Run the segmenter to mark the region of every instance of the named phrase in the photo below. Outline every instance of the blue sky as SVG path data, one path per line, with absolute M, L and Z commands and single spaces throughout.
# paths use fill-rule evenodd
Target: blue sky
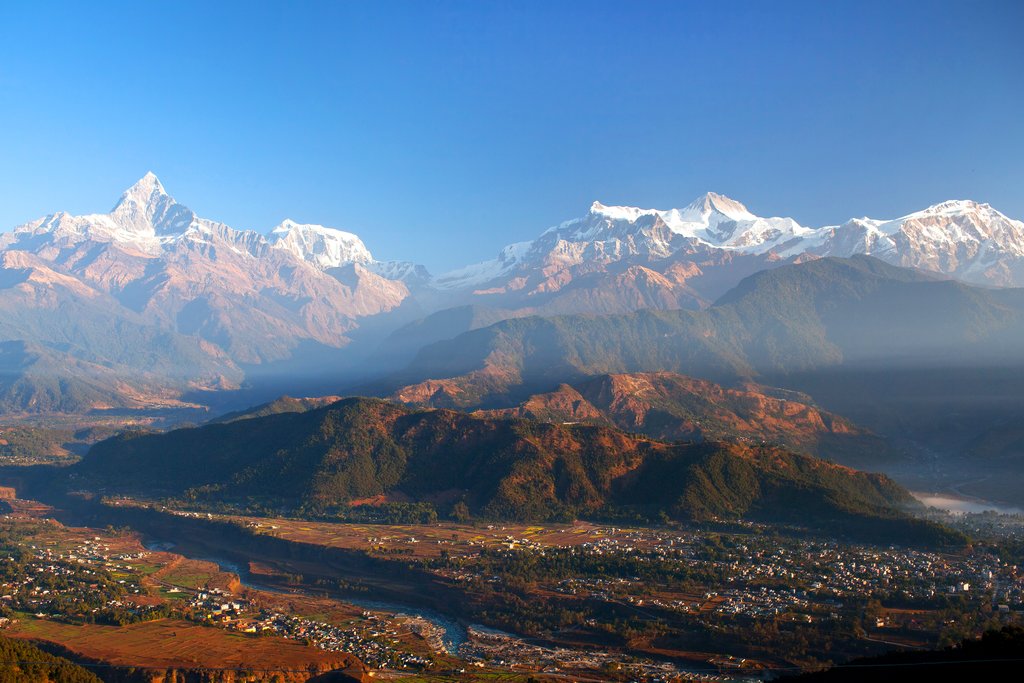
M 592 200 L 664 208 L 683 205 L 707 189 L 733 196 L 761 215 L 790 215 L 808 226 L 838 222 L 855 215 L 893 217 L 948 198 L 975 198 L 1024 219 L 1024 2 L 556 2 L 53 3 L 7 1 L 0 4 L 0 230 L 59 209 L 79 213 L 108 210 L 122 190 L 149 169 L 157 173 L 171 193 L 203 216 L 264 232 L 286 216 L 358 232 L 377 257 L 417 260 L 436 272 L 492 256 L 505 243 L 531 238 L 550 225 L 584 213 Z

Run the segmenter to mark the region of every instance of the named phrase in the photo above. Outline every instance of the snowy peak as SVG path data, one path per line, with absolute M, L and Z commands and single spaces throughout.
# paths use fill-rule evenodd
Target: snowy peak
M 684 209 L 679 212 L 687 218 L 695 219 L 700 216 L 700 220 L 706 221 L 714 212 L 734 221 L 753 220 L 758 218 L 748 210 L 743 204 L 724 195 L 712 192 L 708 192 L 691 203 Z
M 764 218 L 754 215 L 740 202 L 718 193 L 708 192 L 681 209 L 664 210 L 617 206 L 606 206 L 597 201 L 592 205 L 588 219 L 566 222 L 556 229 L 584 224 L 590 229 L 586 232 L 577 229 L 577 235 L 600 240 L 602 235 L 622 230 L 625 226 L 632 226 L 636 236 L 650 243 L 651 253 L 663 253 L 668 246 L 663 234 L 658 234 L 655 229 L 658 225 L 663 225 L 676 235 L 713 247 L 757 252 L 766 251 L 808 231 L 790 218 Z
M 598 201 L 594 201 L 590 208 L 589 214 L 593 217 L 602 217 L 612 221 L 624 221 L 632 223 L 637 221 L 640 217 L 653 215 L 657 213 L 655 210 L 624 206 L 615 206 L 605 205 Z
M 965 213 L 975 211 L 994 212 L 1002 216 L 987 203 L 979 203 L 972 200 L 948 200 L 937 204 L 930 206 L 925 209 L 910 215 L 931 214 L 944 214 Z
M 159 202 L 170 197 L 158 177 L 151 170 L 125 191 L 112 211 L 112 213 L 129 206 L 145 206 Z
M 986 203 L 981 203 L 970 200 L 949 200 L 908 215 L 898 220 L 903 221 L 925 218 L 934 218 L 950 220 L 963 219 L 999 224 L 1014 223 L 1019 225 L 1021 221 L 1015 221 Z
M 271 231 L 270 240 L 272 247 L 288 251 L 300 259 L 322 269 L 336 268 L 347 263 L 370 263 L 374 258 L 359 237 L 354 234 L 334 228 L 313 224 L 303 224 L 287 219 Z
M 249 230 L 235 230 L 226 225 L 199 217 L 172 197 L 155 174 L 149 172 L 123 192 L 110 213 L 78 215 L 59 212 L 19 226 L 6 235 L 0 233 L 0 249 L 20 242 L 34 249 L 43 243 L 72 245 L 90 241 L 115 244 L 122 250 L 149 257 L 199 250 L 214 254 L 221 248 L 235 253 L 256 256 L 265 253 L 268 247 L 276 249 L 278 257 L 284 253 L 324 270 L 351 263 L 370 264 L 374 259 L 359 237 L 351 233 L 324 226 L 285 220 L 268 235 Z M 402 270 L 422 279 L 423 275 L 412 266 Z
M 682 209 L 673 209 L 666 211 L 624 206 L 609 206 L 595 200 L 590 208 L 590 214 L 603 216 L 612 220 L 624 220 L 633 223 L 642 216 L 661 215 L 664 219 L 668 214 L 677 217 L 676 222 L 683 221 L 707 224 L 712 215 L 717 214 L 718 220 L 745 221 L 758 219 L 743 204 L 724 195 L 708 192 L 695 200 Z
M 1024 284 L 1024 223 L 1007 217 L 989 205 L 969 200 L 949 200 L 892 220 L 866 218 L 852 219 L 843 224 L 815 228 L 803 226 L 790 217 L 758 217 L 740 202 L 718 193 L 708 192 L 682 208 L 667 210 L 608 205 L 596 200 L 584 216 L 552 226 L 533 241 L 508 246 L 496 259 L 448 273 L 434 281 L 441 288 L 474 288 L 500 278 L 521 278 L 539 271 L 547 276 L 570 267 L 630 259 L 656 259 L 671 256 L 681 249 L 708 248 L 754 255 L 773 254 L 777 257 L 872 255 L 897 265 L 926 269 L 985 284 Z
M 707 238 L 706 231 L 714 228 L 721 223 L 731 223 L 754 222 L 762 219 L 751 213 L 743 204 L 724 195 L 708 192 L 681 209 L 661 210 L 622 206 L 608 206 L 596 201 L 592 204 L 589 212 L 591 217 L 597 216 L 613 221 L 637 222 L 641 217 L 658 216 L 676 233 L 689 237 Z
M 195 217 L 191 211 L 178 203 L 169 195 L 156 175 L 148 171 L 142 178 L 125 191 L 109 215 L 118 226 L 131 233 L 157 236 L 179 234 L 187 229 Z

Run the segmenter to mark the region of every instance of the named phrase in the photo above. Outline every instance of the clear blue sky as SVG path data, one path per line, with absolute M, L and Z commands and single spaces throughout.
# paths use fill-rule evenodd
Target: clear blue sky
M 285 217 L 357 231 L 378 258 L 412 259 L 436 271 L 490 257 L 505 243 L 533 237 L 547 226 L 584 213 L 592 200 L 658 207 L 681 206 L 708 189 L 728 194 L 762 215 L 790 215 L 809 226 L 838 222 L 855 215 L 893 217 L 948 198 L 976 198 L 1024 219 L 1024 2 L 554 2 L 203 2 L 57 3 L 5 0 L 0 10 L 0 230 L 59 209 L 78 213 L 108 210 L 123 188 L 151 168 L 178 199 L 204 215 L 238 227 L 267 230 Z

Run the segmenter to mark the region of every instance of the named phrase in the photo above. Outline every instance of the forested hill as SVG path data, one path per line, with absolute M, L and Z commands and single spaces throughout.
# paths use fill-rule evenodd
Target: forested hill
M 624 513 L 654 519 L 667 517 L 692 520 L 731 518 L 786 522 L 880 537 L 933 541 L 936 528 L 911 519 L 902 511 L 915 503 L 906 491 L 882 475 L 866 474 L 777 448 L 718 443 L 663 443 L 608 427 L 546 424 L 529 420 L 480 418 L 449 410 L 418 411 L 384 401 L 355 398 L 303 413 L 286 413 L 159 434 L 124 434 L 96 445 L 81 463 L 67 469 L 69 486 L 153 497 L 170 497 L 196 506 L 229 504 L 314 516 L 328 515 L 357 501 L 430 502 L 443 516 L 461 502 L 475 515 L 508 520 L 545 520 Z

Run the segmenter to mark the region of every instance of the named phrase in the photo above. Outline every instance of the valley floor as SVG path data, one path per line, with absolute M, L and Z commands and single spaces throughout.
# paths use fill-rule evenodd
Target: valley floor
M 857 544 L 810 536 L 801 531 L 746 523 L 692 528 L 621 527 L 604 524 L 358 524 L 230 515 L 167 508 L 140 501 L 118 498 L 75 511 L 94 515 L 89 527 L 60 525 L 51 517 L 69 518 L 44 506 L 13 501 L 13 513 L 4 517 L 10 547 L 29 548 L 37 562 L 72 561 L 92 568 L 99 543 L 126 558 L 113 566 L 131 593 L 114 597 L 134 623 L 117 626 L 81 623 L 25 584 L 4 586 L 14 596 L 8 631 L 17 636 L 59 644 L 84 659 L 120 664 L 151 654 L 160 638 L 174 643 L 159 666 L 203 667 L 220 658 L 258 669 L 292 666 L 305 656 L 308 667 L 344 652 L 356 656 L 380 677 L 442 680 L 450 673 L 488 680 L 493 676 L 667 681 L 761 678 L 890 650 L 934 647 L 1003 623 L 1020 623 L 1024 604 L 1024 581 L 1015 558 L 1002 556 L 984 542 L 956 552 Z M 960 518 L 972 533 L 1015 535 L 1021 531 L 1020 517 L 969 515 Z M 216 633 L 215 645 L 200 651 L 189 644 L 197 634 Z M 117 535 L 98 530 L 109 524 L 137 530 Z M 265 646 L 282 641 L 268 659 Z

